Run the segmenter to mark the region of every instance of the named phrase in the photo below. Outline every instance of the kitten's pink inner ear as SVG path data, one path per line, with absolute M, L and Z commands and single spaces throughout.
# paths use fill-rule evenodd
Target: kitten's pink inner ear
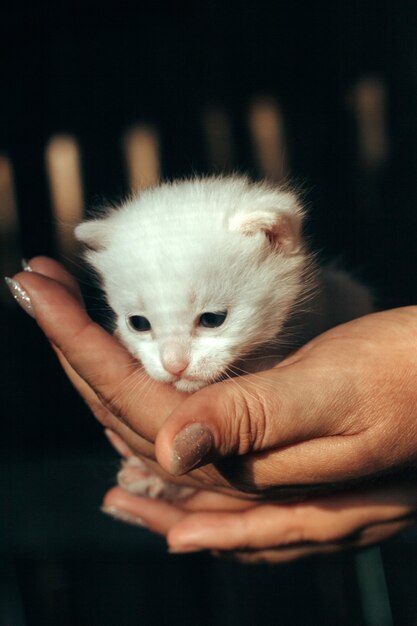
M 237 231 L 247 236 L 252 236 L 260 232 L 264 233 L 273 250 L 287 254 L 297 254 L 300 250 L 301 246 L 300 237 L 300 226 L 301 220 L 299 215 L 276 214 L 265 212 L 257 212 L 250 214 L 239 214 L 232 217 L 230 221 L 230 230 Z

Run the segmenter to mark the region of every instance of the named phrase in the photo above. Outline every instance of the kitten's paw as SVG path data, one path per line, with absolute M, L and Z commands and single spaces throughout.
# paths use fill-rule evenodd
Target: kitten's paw
M 179 486 L 165 481 L 156 474 L 151 472 L 143 462 L 135 456 L 131 456 L 127 459 L 122 461 L 122 466 L 117 476 L 118 485 L 122 488 L 130 493 L 144 497 L 172 501 L 182 499 L 193 494 L 195 490 L 191 488 Z

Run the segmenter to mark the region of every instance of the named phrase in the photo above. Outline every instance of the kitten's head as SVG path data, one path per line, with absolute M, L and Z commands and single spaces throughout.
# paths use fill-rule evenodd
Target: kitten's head
M 260 183 L 251 183 L 244 177 L 203 179 L 170 183 L 146 191 L 100 219 L 85 222 L 77 227 L 75 236 L 89 247 L 86 258 L 99 274 L 109 303 L 116 314 L 118 335 L 131 353 L 141 361 L 149 375 L 155 379 L 174 384 L 179 390 L 192 392 L 222 377 L 235 362 L 277 335 L 301 293 L 306 257 L 301 243 L 300 230 L 302 212 L 294 194 Z

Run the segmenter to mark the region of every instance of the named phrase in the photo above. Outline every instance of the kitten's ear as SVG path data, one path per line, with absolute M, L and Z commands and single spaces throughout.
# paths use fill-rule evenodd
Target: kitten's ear
M 100 220 L 92 220 L 81 223 L 76 227 L 74 232 L 76 239 L 85 244 L 90 248 L 94 250 L 98 250 L 105 247 L 110 237 L 111 231 L 110 226 L 107 219 L 102 219 Z
M 254 210 L 250 212 L 241 212 L 237 213 L 230 218 L 229 224 L 230 230 L 239 232 L 246 236 L 252 236 L 258 233 L 264 233 L 271 247 L 275 251 L 280 252 L 286 255 L 294 255 L 299 253 L 302 247 L 301 236 L 301 226 L 303 214 L 301 208 L 298 204 L 296 198 L 293 194 L 283 194 L 284 202 L 277 203 L 278 206 L 270 209 L 264 209 Z

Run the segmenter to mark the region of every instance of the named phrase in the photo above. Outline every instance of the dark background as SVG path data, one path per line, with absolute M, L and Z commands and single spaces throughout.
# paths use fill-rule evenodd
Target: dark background
M 0 11 L 0 149 L 13 163 L 24 256 L 57 253 L 51 226 L 49 197 L 44 164 L 44 147 L 53 133 L 75 134 L 81 147 L 87 207 L 101 198 L 118 199 L 127 191 L 120 141 L 125 129 L 139 121 L 157 126 L 161 139 L 163 176 L 172 177 L 208 171 L 201 119 L 206 106 L 222 104 L 232 117 L 236 169 L 258 176 L 245 120 L 253 97 L 265 94 L 277 99 L 285 119 L 292 178 L 304 189 L 310 217 L 307 231 L 323 260 L 336 259 L 374 289 L 381 308 L 417 302 L 417 244 L 417 10 L 415 2 L 300 2 L 166 3 L 107 1 L 100 4 L 54 2 L 27 6 L 11 3 Z M 1 383 L 3 435 L 0 439 L 2 532 L 0 616 L 5 624 L 176 624 L 370 624 L 365 592 L 358 576 L 358 560 L 351 556 L 315 560 L 273 568 L 220 564 L 207 557 L 166 557 L 163 541 L 101 518 L 97 511 L 102 493 L 112 484 L 117 462 L 97 426 L 62 375 L 49 348 L 33 322 L 17 309 L 6 305 L 1 309 L 2 339 Z M 372 76 L 384 82 L 387 92 L 388 159 L 378 171 L 362 173 L 358 167 L 355 119 L 348 99 L 357 80 Z M 383 549 L 391 610 L 397 625 L 416 622 L 417 547 L 411 534 Z

